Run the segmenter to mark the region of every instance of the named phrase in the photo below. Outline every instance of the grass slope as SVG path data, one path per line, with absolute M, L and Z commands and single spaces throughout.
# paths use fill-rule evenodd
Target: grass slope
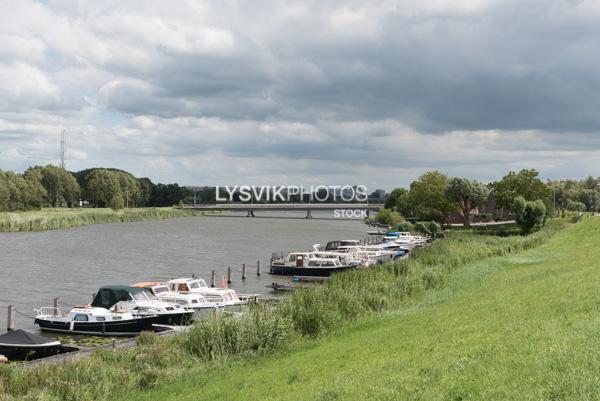
M 117 211 L 107 208 L 73 209 L 44 209 L 36 211 L 12 212 L 0 213 L 0 232 L 39 231 L 70 228 L 94 224 L 141 221 L 180 217 L 199 216 L 200 212 L 189 210 L 177 209 L 170 207 L 162 208 L 130 208 Z
M 185 380 L 126 398 L 132 400 L 474 400 L 600 400 L 600 270 L 600 221 L 588 220 L 561 232 L 544 245 L 521 254 L 490 259 L 460 267 L 444 289 L 430 291 L 396 312 L 372 319 L 365 323 L 294 351 L 223 364 L 219 367 L 191 371 Z

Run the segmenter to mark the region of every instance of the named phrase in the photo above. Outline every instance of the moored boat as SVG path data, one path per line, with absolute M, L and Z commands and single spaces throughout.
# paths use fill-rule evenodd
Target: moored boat
M 302 266 L 298 266 L 271 264 L 270 273 L 276 275 L 306 276 L 327 277 L 334 273 L 340 272 L 351 268 L 349 265 L 344 265 L 336 258 L 311 258 L 308 263 Z
M 131 285 L 134 287 L 145 288 L 152 294 L 162 301 L 170 303 L 176 304 L 186 309 L 194 311 L 201 315 L 205 312 L 211 312 L 222 307 L 222 306 L 208 301 L 202 294 L 196 293 L 180 293 L 171 290 L 167 284 L 156 282 L 142 282 Z
M 217 288 L 209 287 L 203 279 L 199 278 L 180 278 L 168 281 L 167 284 L 172 291 L 184 294 L 200 294 L 205 298 L 207 302 L 219 307 L 229 307 L 249 304 L 249 300 L 245 297 L 242 299 L 233 289 L 227 288 Z
M 18 329 L 19 330 L 10 331 L 4 334 L 0 335 L 0 355 L 4 355 L 9 360 L 28 360 L 41 358 L 65 352 L 60 341 L 53 339 L 44 337 L 24 330 Z
M 46 331 L 73 334 L 80 334 L 104 336 L 134 336 L 139 334 L 139 332 L 152 330 L 153 325 L 156 321 L 156 315 L 146 316 L 135 316 L 129 312 L 123 311 L 111 311 L 105 308 L 87 305 L 73 307 L 69 312 L 63 312 L 60 308 L 44 307 L 36 310 L 37 314 L 34 323 L 38 325 L 42 331 Z
M 94 307 L 101 307 L 107 309 L 116 308 L 125 310 L 137 316 L 154 316 L 156 324 L 171 325 L 184 325 L 190 322 L 194 312 L 185 308 L 180 305 L 161 301 L 149 291 L 144 288 L 120 285 L 103 286 L 99 289 L 91 305 Z

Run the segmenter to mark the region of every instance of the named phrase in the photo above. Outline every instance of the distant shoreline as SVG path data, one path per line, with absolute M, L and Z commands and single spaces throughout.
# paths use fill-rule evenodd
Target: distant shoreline
M 95 224 L 148 221 L 173 218 L 203 216 L 203 212 L 189 210 L 177 209 L 170 207 L 151 207 L 147 208 L 132 208 L 115 211 L 109 208 L 51 208 L 33 211 L 7 212 L 0 213 L 0 233 L 43 231 L 64 229 L 85 226 Z

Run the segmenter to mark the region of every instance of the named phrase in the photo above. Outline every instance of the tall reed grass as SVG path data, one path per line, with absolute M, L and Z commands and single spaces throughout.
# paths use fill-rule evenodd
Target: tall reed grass
M 62 365 L 29 369 L 0 368 L 0 400 L 48 400 L 59 401 L 106 400 L 141 389 L 145 389 L 188 374 L 190 370 L 200 371 L 209 367 L 210 362 L 272 351 L 327 334 L 366 315 L 398 308 L 402 302 L 430 289 L 442 286 L 459 266 L 486 258 L 520 252 L 541 244 L 567 225 L 565 221 L 552 221 L 542 231 L 526 236 L 500 237 L 462 233 L 453 233 L 425 249 L 416 251 L 409 259 L 398 262 L 336 275 L 325 284 L 295 291 L 275 308 L 262 304 L 254 306 L 248 314 L 238 317 L 220 317 L 195 323 L 191 330 L 174 338 L 164 338 L 145 333 L 139 338 L 137 348 L 112 352 L 98 351 L 89 358 Z
M 38 211 L 34 211 L 7 213 L 0 213 L 0 232 L 44 231 L 77 227 L 94 224 L 143 221 L 182 217 L 198 216 L 202 213 L 191 210 L 168 208 L 145 208 L 125 209 L 118 211 L 106 208 L 97 209 L 45 209 Z

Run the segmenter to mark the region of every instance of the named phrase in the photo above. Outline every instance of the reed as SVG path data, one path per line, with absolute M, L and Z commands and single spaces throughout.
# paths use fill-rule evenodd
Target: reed
M 187 332 L 175 338 L 165 338 L 146 333 L 139 338 L 138 347 L 126 350 L 94 352 L 90 358 L 55 366 L 28 369 L 0 368 L 0 400 L 104 400 L 113 399 L 172 380 L 201 375 L 203 370 L 215 369 L 214 362 L 281 350 L 336 331 L 366 316 L 387 310 L 393 310 L 433 288 L 438 288 L 451 279 L 454 271 L 465 264 L 491 257 L 523 251 L 541 244 L 567 225 L 566 221 L 552 221 L 540 232 L 526 236 L 503 237 L 483 236 L 461 232 L 453 233 L 425 249 L 417 251 L 407 260 L 336 275 L 324 284 L 296 291 L 274 308 L 263 304 L 256 305 L 246 314 L 240 317 L 220 317 L 198 322 Z
M 0 213 L 0 232 L 44 231 L 77 227 L 93 224 L 146 221 L 173 218 L 198 216 L 203 214 L 197 211 L 171 208 L 134 208 L 117 211 L 106 208 L 95 208 L 93 209 L 43 209 L 39 211 L 16 212 L 10 213 Z

